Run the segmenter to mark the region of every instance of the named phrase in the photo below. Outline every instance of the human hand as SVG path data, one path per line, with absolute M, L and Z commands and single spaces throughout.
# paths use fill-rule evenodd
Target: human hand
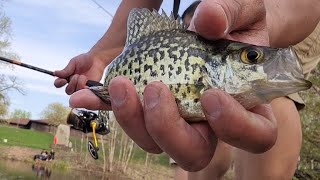
M 56 71 L 53 73 L 58 77 L 55 81 L 54 84 L 57 88 L 63 87 L 64 85 L 68 83 L 67 88 L 66 86 L 65 92 L 69 95 L 78 90 L 82 89 L 86 86 L 86 82 L 89 80 L 101 81 L 100 80 L 102 77 L 106 64 L 104 63 L 102 59 L 97 56 L 95 56 L 91 53 L 90 52 L 82 54 L 81 54 L 71 59 L 67 66 L 64 69 Z
M 258 153 L 265 152 L 273 146 L 276 140 L 277 134 L 277 130 L 276 121 L 271 109 L 270 105 L 259 105 L 249 111 L 245 109 L 229 95 L 222 91 L 213 89 L 207 91 L 202 95 L 201 102 L 208 122 L 194 123 L 188 124 L 185 120 L 180 117 L 174 98 L 166 86 L 159 82 L 150 83 L 145 89 L 144 94 L 144 101 L 141 103 L 131 82 L 122 77 L 117 77 L 110 82 L 109 90 L 111 98 L 112 109 L 114 112 L 119 123 L 129 136 L 141 147 L 145 150 L 152 153 L 160 153 L 164 151 L 170 155 L 183 169 L 190 171 L 196 171 L 205 167 L 211 160 L 215 150 L 216 144 L 218 138 L 234 146 L 251 152 Z M 199 5 L 198 11 L 195 15 L 193 22 L 193 26 L 198 33 L 209 39 L 214 39 L 225 38 L 260 45 L 269 45 L 269 34 L 266 19 L 266 12 L 263 1 L 252 0 L 232 1 L 210 0 L 212 1 L 205 1 Z M 92 109 L 109 109 L 106 105 L 101 104 L 100 100 L 88 90 L 81 90 L 81 93 L 77 92 L 71 97 L 70 105 L 74 107 L 78 105 Z M 87 98 L 81 98 L 85 93 Z

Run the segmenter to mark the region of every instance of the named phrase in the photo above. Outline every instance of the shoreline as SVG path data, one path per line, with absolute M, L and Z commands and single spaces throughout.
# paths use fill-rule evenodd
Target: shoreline
M 15 146 L 6 146 L 0 145 L 0 159 L 4 160 L 24 162 L 30 164 L 30 166 L 40 164 L 44 166 L 52 169 L 56 169 L 60 171 L 70 171 L 75 170 L 90 173 L 98 173 L 102 175 L 118 175 L 126 179 L 149 179 L 153 177 L 158 177 L 155 179 L 173 179 L 174 172 L 173 169 L 154 165 L 155 168 L 149 167 L 147 171 L 143 164 L 138 163 L 134 163 L 128 168 L 126 172 L 124 172 L 118 167 L 122 166 L 115 164 L 112 172 L 108 171 L 106 166 L 105 172 L 103 172 L 103 160 L 98 161 L 91 158 L 89 154 L 87 155 L 73 152 L 68 152 L 61 150 L 56 151 L 55 159 L 50 161 L 40 161 L 38 162 L 33 160 L 33 156 L 40 153 L 41 150 L 27 147 Z

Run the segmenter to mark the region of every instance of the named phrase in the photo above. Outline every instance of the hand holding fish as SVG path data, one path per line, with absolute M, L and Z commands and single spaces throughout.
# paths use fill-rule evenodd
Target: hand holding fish
M 141 147 L 148 152 L 157 153 L 166 152 L 183 168 L 190 171 L 196 171 L 206 166 L 209 162 L 214 154 L 216 143 L 218 138 L 234 146 L 250 152 L 258 153 L 265 152 L 273 146 L 277 137 L 277 123 L 270 105 L 258 105 L 248 111 L 241 104 L 228 94 L 223 91 L 216 89 L 209 89 L 203 93 L 200 101 L 207 121 L 203 122 L 187 123 L 180 115 L 176 100 L 168 86 L 160 82 L 149 82 L 145 87 L 143 92 L 143 102 L 140 101 L 141 97 L 137 92 L 133 82 L 123 77 L 118 76 L 107 82 L 112 108 L 119 123 L 129 136 Z M 266 12 L 263 1 L 253 1 L 245 0 L 240 3 L 231 5 L 231 1 L 224 1 L 222 6 L 217 6 L 211 3 L 215 1 L 204 1 L 199 8 L 193 21 L 194 28 L 199 34 L 208 39 L 218 39 L 223 38 L 261 45 L 269 45 L 269 33 L 267 25 Z M 110 109 L 110 105 L 103 104 L 101 100 L 90 91 L 86 89 L 77 92 L 73 94 L 70 100 L 71 107 L 84 107 L 90 109 Z M 216 4 L 223 3 L 217 0 Z M 231 12 L 226 12 L 226 9 Z

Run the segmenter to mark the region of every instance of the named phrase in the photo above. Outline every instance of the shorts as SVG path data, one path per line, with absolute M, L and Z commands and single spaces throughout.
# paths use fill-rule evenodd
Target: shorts
M 305 76 L 305 78 L 308 78 L 313 69 L 315 69 L 318 64 L 320 60 L 320 23 L 318 23 L 318 24 L 314 31 L 305 39 L 299 43 L 293 46 L 293 48 L 297 55 L 302 66 L 303 72 Z M 296 93 L 294 94 L 288 95 L 288 97 L 294 101 L 296 106 L 298 110 L 304 108 L 305 104 L 301 97 Z

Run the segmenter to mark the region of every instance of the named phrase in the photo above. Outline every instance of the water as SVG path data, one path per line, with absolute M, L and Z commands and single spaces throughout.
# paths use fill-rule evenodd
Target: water
M 93 179 L 105 180 L 109 179 L 114 180 L 124 179 L 115 175 L 111 175 L 105 176 L 88 172 L 75 170 L 63 171 L 56 169 L 50 169 L 45 167 L 41 165 L 32 165 L 28 163 L 21 162 L 15 161 L 8 161 L 0 160 L 0 180 L 17 180 L 15 179 L 24 180 L 42 179 L 59 180 L 84 180 Z

